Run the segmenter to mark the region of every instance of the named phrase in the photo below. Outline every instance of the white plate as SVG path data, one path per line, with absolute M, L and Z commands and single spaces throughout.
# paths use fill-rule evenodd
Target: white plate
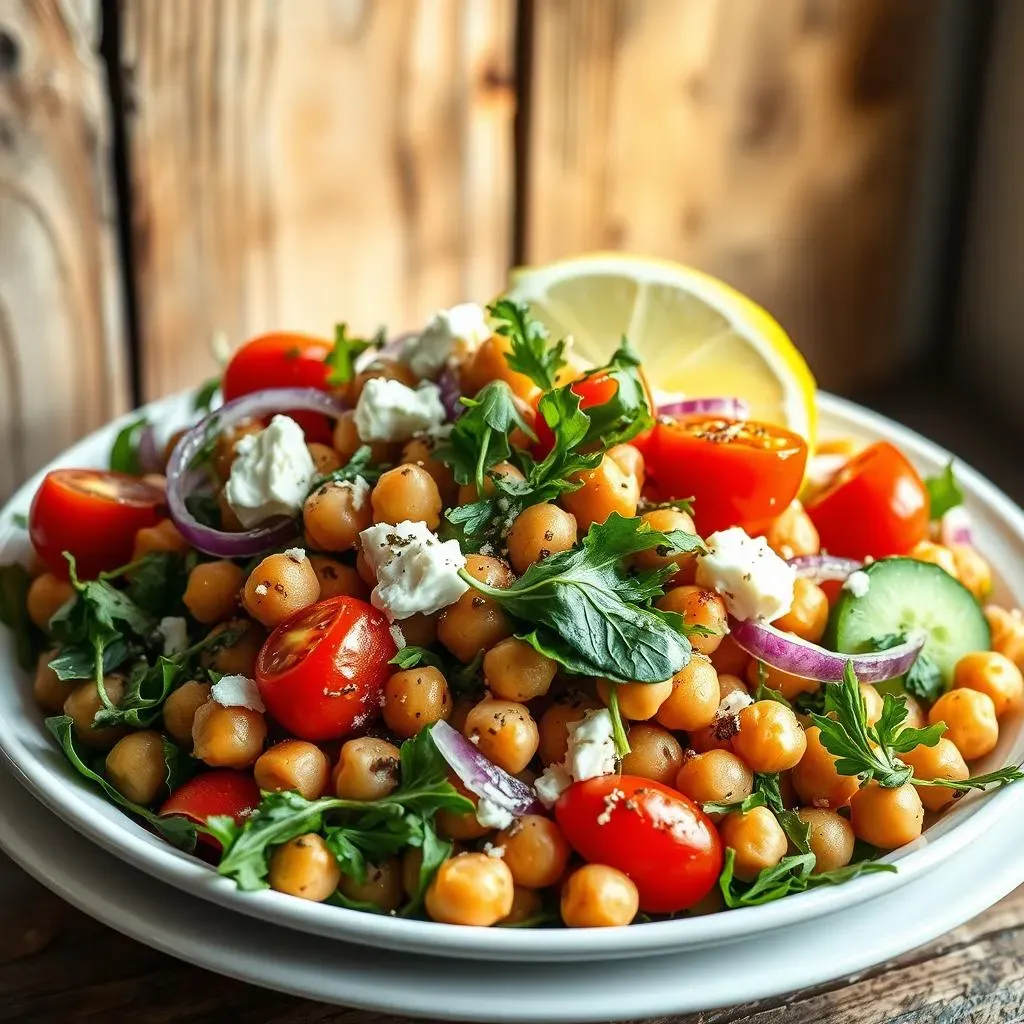
M 890 893 L 953 856 L 970 843 L 991 844 L 994 825 L 1021 806 L 1024 784 L 963 800 L 917 841 L 891 855 L 901 868 L 896 874 L 872 874 L 835 888 L 823 888 L 763 906 L 703 917 L 606 930 L 535 930 L 454 928 L 429 922 L 380 917 L 302 901 L 274 892 L 242 893 L 201 862 L 166 845 L 119 812 L 78 776 L 46 735 L 25 678 L 15 667 L 11 636 L 0 629 L 0 672 L 6 666 L 9 684 L 0 686 L 0 750 L 29 789 L 64 821 L 112 853 L 164 882 L 238 912 L 304 932 L 387 948 L 480 959 L 551 961 L 629 957 L 707 946 L 764 935 L 769 930 L 805 923 Z M 1006 497 L 976 472 L 962 466 L 957 471 L 976 522 L 980 548 L 1006 580 L 1001 599 L 1019 604 L 1024 596 L 1024 514 Z M 823 395 L 820 402 L 823 432 L 892 439 L 926 473 L 938 473 L 950 457 L 948 453 L 903 427 L 842 400 Z M 27 554 L 26 534 L 12 523 L 12 513 L 27 510 L 41 473 L 17 493 L 0 517 L 0 564 Z M 56 465 L 105 466 L 112 438 L 128 418 L 121 419 L 79 443 L 56 460 Z M 983 768 L 1024 760 L 1024 734 L 1019 721 L 1005 722 L 1000 744 Z M 148 414 L 159 421 L 169 407 L 180 408 L 180 397 L 151 407 Z
M 548 964 L 471 961 L 382 951 L 286 930 L 235 914 L 182 894 L 121 863 L 61 824 L 0 769 L 0 845 L 34 877 L 83 911 L 139 941 L 204 968 L 255 984 L 311 999 L 389 1013 L 421 1015 L 433 1019 L 558 1022 L 619 1020 L 697 1011 L 770 997 L 844 976 L 889 959 L 929 941 L 987 908 L 1012 890 L 1019 880 L 1018 864 L 1004 853 L 1024 843 L 1024 822 L 1008 817 L 994 826 L 990 843 L 972 845 L 958 856 L 903 887 L 889 899 L 858 906 L 776 934 L 769 943 L 757 935 L 722 949 L 697 949 L 630 960 Z

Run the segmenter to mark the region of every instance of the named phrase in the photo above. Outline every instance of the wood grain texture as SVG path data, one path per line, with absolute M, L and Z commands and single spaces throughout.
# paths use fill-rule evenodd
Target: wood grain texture
M 0 452 L 0 500 L 32 471 L 76 439 L 123 410 L 127 401 L 113 202 L 109 166 L 109 116 L 104 73 L 96 52 L 99 38 L 99 0 L 0 0 Z
M 526 221 L 526 261 L 540 262 L 590 249 L 620 249 L 674 258 L 721 276 L 774 312 L 809 358 L 825 386 L 860 387 L 891 365 L 902 327 L 915 163 L 938 6 L 925 0 L 674 0 L 535 0 Z
M 384 321 L 394 330 L 419 324 L 433 309 L 472 297 L 486 298 L 502 287 L 511 254 L 514 0 L 393 0 L 382 4 L 365 0 L 126 0 L 124 51 L 131 116 L 129 127 L 144 396 L 150 398 L 198 380 L 213 367 L 206 348 L 213 333 L 222 330 L 232 342 L 274 327 L 330 333 L 339 319 L 368 332 Z

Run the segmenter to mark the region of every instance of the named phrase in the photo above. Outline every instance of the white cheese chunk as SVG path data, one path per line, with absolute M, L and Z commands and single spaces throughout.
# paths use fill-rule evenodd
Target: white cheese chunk
M 554 764 L 547 767 L 541 775 L 535 780 L 534 789 L 539 800 L 546 808 L 552 808 L 561 795 L 572 785 L 573 779 L 564 766 L 559 764 Z
M 371 594 L 371 603 L 386 614 L 390 620 L 404 619 L 418 613 L 432 614 L 452 604 L 468 589 L 468 585 L 457 573 L 467 563 L 455 539 L 443 542 L 421 522 L 404 521 L 396 525 L 381 524 L 370 527 L 359 534 L 363 554 L 378 580 Z
M 505 855 L 505 846 L 497 846 L 489 842 L 485 842 L 483 849 L 483 852 L 489 857 L 496 859 L 502 859 Z
M 796 571 L 770 548 L 765 537 L 751 538 L 741 527 L 733 527 L 710 535 L 706 540 L 707 552 L 698 558 L 696 581 L 700 586 L 715 590 L 722 596 L 730 613 L 739 620 L 773 621 L 785 614 L 792 608 Z
M 610 712 L 605 708 L 588 712 L 580 722 L 566 724 L 569 735 L 565 766 L 574 781 L 579 781 L 615 773 L 617 760 Z
M 390 632 L 393 639 L 398 650 L 404 649 L 407 645 L 407 643 L 403 632 L 397 623 L 393 623 L 390 627 Z
M 445 420 L 445 411 L 440 399 L 439 387 L 431 383 L 425 383 L 415 390 L 396 380 L 384 378 L 371 378 L 365 383 L 354 412 L 354 420 L 360 439 L 365 442 L 393 442 L 409 440 L 416 432 L 434 430 Z
M 288 416 L 276 415 L 264 430 L 242 437 L 235 445 L 236 455 L 225 491 L 228 503 L 245 529 L 250 529 L 275 516 L 290 516 L 300 511 L 316 476 L 315 465 L 307 447 L 302 428 Z
M 485 797 L 481 797 L 478 802 L 476 810 L 476 818 L 481 827 L 500 830 L 509 827 L 514 820 L 514 816 L 502 806 Z
M 417 377 L 426 378 L 436 376 L 444 366 L 458 351 L 472 352 L 493 333 L 487 323 L 484 310 L 477 304 L 465 303 L 435 313 L 421 334 L 410 341 L 403 350 L 402 358 Z
M 349 492 L 349 497 L 352 509 L 357 511 L 363 508 L 370 496 L 371 490 L 370 486 L 366 479 L 361 476 L 357 476 L 352 480 L 334 481 L 329 486 L 343 489 Z
M 225 707 L 243 707 L 261 713 L 265 711 L 265 706 L 261 698 L 258 687 L 255 681 L 243 675 L 224 675 L 211 687 L 210 698 L 217 703 Z
M 164 617 L 159 621 L 158 630 L 163 640 L 163 656 L 171 658 L 185 653 L 189 646 L 187 631 L 187 621 L 181 617 Z
M 300 564 L 305 560 L 306 556 L 305 549 L 300 547 L 291 547 L 293 548 L 286 549 L 284 553 L 290 560 Z
M 850 574 L 844 582 L 842 589 L 848 591 L 856 598 L 860 598 L 864 597 L 869 593 L 871 584 L 870 577 L 864 571 L 858 570 Z

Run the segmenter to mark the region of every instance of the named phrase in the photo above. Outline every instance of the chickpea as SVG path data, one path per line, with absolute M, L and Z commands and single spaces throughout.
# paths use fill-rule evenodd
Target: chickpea
M 569 734 L 567 726 L 582 720 L 588 711 L 597 709 L 600 705 L 588 696 L 577 691 L 573 691 L 562 696 L 545 710 L 539 722 L 539 753 L 542 763 L 546 766 L 561 763 L 567 754 Z
M 542 560 L 553 554 L 571 549 L 577 543 L 577 524 L 574 516 L 551 503 L 541 503 L 526 508 L 514 520 L 507 539 L 510 559 L 517 573 L 523 574 L 534 563 Z
M 325 476 L 340 468 L 342 464 L 340 456 L 334 448 L 318 442 L 308 442 L 307 448 L 313 461 L 317 476 Z
M 840 775 L 836 769 L 837 758 L 826 749 L 821 741 L 821 730 L 814 725 L 805 731 L 806 749 L 800 760 L 792 769 L 792 781 L 801 801 L 814 807 L 835 809 L 847 805 L 858 788 L 857 778 Z
M 647 778 L 672 786 L 683 762 L 683 752 L 680 743 L 668 730 L 656 725 L 641 722 L 631 725 L 628 736 L 631 752 L 622 760 L 622 773 Z
M 192 731 L 197 710 L 208 701 L 211 689 L 209 684 L 193 680 L 183 683 L 168 696 L 163 708 L 162 717 L 165 731 L 178 745 L 190 750 L 192 746 Z
M 320 586 L 320 601 L 339 596 L 349 596 L 367 600 L 369 595 L 369 589 L 360 577 L 355 568 L 324 555 L 310 555 L 309 560 Z
M 820 551 L 820 540 L 818 531 L 798 500 L 794 500 L 785 511 L 772 521 L 765 534 L 769 546 L 782 557 L 787 559 L 803 555 L 814 555 Z
M 388 471 L 381 475 L 371 494 L 371 500 L 374 522 L 396 524 L 407 520 L 424 522 L 430 530 L 436 530 L 440 523 L 442 504 L 440 493 L 432 476 L 423 468 L 414 464 L 405 464 Z
M 248 619 L 237 618 L 217 626 L 210 633 L 211 637 L 227 633 L 235 637 L 232 642 L 221 645 L 214 645 L 203 651 L 200 657 L 200 664 L 205 668 L 229 675 L 238 674 L 252 678 L 255 673 L 255 664 L 260 650 L 265 639 L 265 633 L 257 624 Z
M 846 819 L 833 810 L 810 808 L 802 808 L 797 813 L 799 818 L 808 825 L 808 843 L 810 850 L 815 856 L 815 871 L 819 873 L 830 871 L 846 866 L 852 859 L 855 841 L 855 834 L 852 826 Z
M 687 585 L 671 589 L 655 603 L 659 609 L 680 613 L 688 626 L 700 626 L 712 631 L 710 636 L 695 634 L 689 637 L 693 650 L 701 654 L 710 655 L 716 651 L 727 631 L 727 613 L 725 604 L 721 597 L 713 591 L 694 585 Z
M 907 728 L 924 728 L 927 724 L 927 718 L 921 702 L 916 698 L 908 693 L 903 695 L 907 712 L 907 716 L 902 727 Z
M 489 649 L 513 633 L 511 622 L 497 603 L 471 589 L 465 593 L 453 604 L 442 611 L 438 620 L 437 638 L 460 661 L 468 663 L 482 650 Z M 514 578 L 506 564 L 497 559 L 484 556 L 468 556 L 466 570 L 470 575 L 492 587 L 508 587 Z
M 432 920 L 448 924 L 482 926 L 491 926 L 506 917 L 512 910 L 514 890 L 513 876 L 509 868 L 501 858 L 494 858 L 482 853 L 465 853 L 441 863 L 427 890 L 425 904 L 427 913 Z
M 462 733 L 475 744 L 483 755 L 513 775 L 521 772 L 529 763 L 539 747 L 539 732 L 537 724 L 526 707 L 522 703 L 484 698 L 468 714 Z
M 504 851 L 503 858 L 510 871 L 516 885 L 531 889 L 542 889 L 556 884 L 563 875 L 572 851 L 568 842 L 557 823 L 546 817 L 535 814 L 527 814 L 516 820 L 510 827 L 499 832 L 494 841 L 494 846 Z
M 787 836 L 773 813 L 766 807 L 757 807 L 745 812 L 734 812 L 726 815 L 718 827 L 723 844 L 735 851 L 734 876 L 744 881 L 752 881 L 761 870 L 775 866 L 786 854 L 788 847 Z
M 494 477 L 501 477 L 510 481 L 524 481 L 525 477 L 517 467 L 508 462 L 502 462 L 490 467 L 484 482 L 484 495 L 492 495 L 495 491 Z M 480 495 L 475 483 L 468 483 L 458 488 L 457 501 L 460 506 L 478 500 Z
M 695 753 L 704 753 L 713 750 L 732 751 L 732 739 L 735 734 L 735 724 L 736 720 L 732 715 L 720 719 L 716 717 L 714 721 L 708 726 L 690 731 L 688 735 L 689 746 Z
M 585 864 L 570 875 L 563 886 L 561 896 L 561 915 L 566 927 L 596 927 L 625 926 L 632 922 L 639 910 L 639 896 L 636 886 L 629 877 L 617 869 L 602 864 Z
M 422 729 L 448 717 L 452 704 L 448 683 L 442 673 L 437 669 L 427 665 L 393 673 L 385 684 L 383 718 L 389 729 L 404 739 L 417 735 Z
M 681 531 L 692 534 L 696 532 L 693 518 L 681 510 L 670 508 L 664 508 L 645 512 L 639 518 L 655 532 L 669 533 L 673 531 Z M 653 547 L 637 553 L 633 556 L 633 563 L 638 567 L 644 569 L 654 569 L 674 564 L 680 572 L 695 565 L 696 553 L 669 555 L 662 547 Z
M 462 732 L 469 713 L 472 709 L 476 702 L 475 698 L 465 695 L 456 698 L 453 702 L 451 712 L 447 720 L 449 724 L 458 731 Z
M 661 706 L 673 692 L 673 680 L 656 683 L 614 683 L 603 679 L 598 681 L 597 688 L 598 695 L 605 705 L 609 704 L 613 690 L 616 695 L 620 711 L 623 717 L 632 721 L 646 721 L 654 717 Z
M 303 507 L 303 523 L 306 535 L 313 546 L 323 551 L 340 552 L 352 550 L 356 545 L 359 533 L 371 525 L 371 510 L 366 483 L 361 480 L 355 482 L 347 481 L 325 483 L 308 496 Z
M 187 554 L 190 549 L 190 544 L 181 534 L 173 522 L 169 519 L 164 519 L 156 525 L 151 527 L 144 527 L 136 532 L 132 556 L 132 561 L 136 561 L 152 553 L 168 553 Z
M 525 702 L 544 695 L 548 692 L 557 670 L 557 665 L 553 660 L 538 652 L 529 644 L 515 638 L 508 638 L 499 642 L 486 653 L 483 660 L 483 673 L 485 682 L 492 695 L 506 700 Z
M 229 560 L 217 560 L 198 564 L 190 572 L 183 600 L 190 613 L 198 622 L 208 625 L 224 621 L 237 612 L 239 593 L 245 581 L 244 571 Z
M 695 655 L 671 680 L 671 692 L 657 710 L 657 721 L 667 729 L 691 731 L 710 726 L 715 719 L 722 697 L 718 674 L 707 658 Z
M 407 644 L 424 647 L 431 647 L 437 642 L 438 614 L 426 615 L 420 613 L 401 620 L 400 627 Z
M 216 500 L 220 517 L 220 525 L 221 529 L 227 532 L 242 532 L 244 529 L 236 513 L 227 500 L 226 486 L 218 491 Z
M 1019 668 L 1024 668 L 1024 616 L 1019 609 L 1007 610 L 995 605 L 987 605 L 985 609 L 985 615 L 991 629 L 993 650 L 1006 656 Z
M 790 611 L 775 621 L 774 626 L 782 631 L 791 633 L 813 643 L 819 642 L 824 634 L 829 619 L 829 604 L 827 596 L 820 586 L 805 578 L 799 577 L 794 581 L 794 599 Z
M 712 663 L 720 674 L 725 673 L 733 676 L 744 677 L 752 660 L 749 654 L 737 645 L 729 635 L 723 637 L 721 643 L 710 656 Z
M 924 780 L 948 779 L 959 781 L 967 780 L 970 773 L 964 758 L 953 742 L 942 736 L 934 746 L 919 745 L 910 751 L 899 755 L 900 760 L 912 768 L 915 777 Z M 917 786 L 917 791 L 923 805 L 928 811 L 939 811 L 959 797 L 958 792 L 948 787 Z
M 49 572 L 45 572 L 31 581 L 26 598 L 26 607 L 30 620 L 40 629 L 48 632 L 50 619 L 65 603 L 75 597 L 75 591 L 70 582 L 58 579 L 55 575 Z
M 356 405 L 367 381 L 371 379 L 388 379 L 397 380 L 411 388 L 415 388 L 419 382 L 417 377 L 407 365 L 396 360 L 387 360 L 381 359 L 372 363 L 355 375 L 348 386 L 348 398 L 352 406 Z
M 468 574 L 477 580 L 495 588 L 507 588 L 513 583 L 515 578 L 508 564 L 499 558 L 481 555 L 468 555 L 466 561 L 466 570 Z
M 530 378 L 509 368 L 507 357 L 511 350 L 511 342 L 505 336 L 495 335 L 482 343 L 468 361 L 461 367 L 460 382 L 465 394 L 474 395 L 489 383 L 500 380 L 507 383 L 515 396 L 530 403 L 539 390 Z
M 987 694 L 993 700 L 997 717 L 1019 710 L 1024 702 L 1024 677 L 1018 667 L 1004 655 L 994 651 L 980 651 L 965 655 L 957 661 L 954 671 L 953 688 L 965 688 Z
M 798 764 L 805 752 L 807 743 L 805 734 L 795 715 L 788 707 L 772 700 L 761 700 L 745 707 L 739 712 L 738 719 L 739 730 L 732 740 L 733 749 L 756 772 L 775 772 L 787 770 Z
M 469 791 L 457 776 L 451 775 L 449 781 L 458 793 L 472 803 L 474 810 L 461 813 L 443 810 L 436 815 L 436 821 L 439 834 L 445 839 L 467 841 L 478 839 L 492 831 L 489 827 L 480 824 L 476 816 L 477 796 Z
M 213 701 L 209 701 L 196 709 L 192 728 L 193 750 L 195 757 L 211 766 L 241 769 L 252 765 L 261 753 L 267 734 L 267 723 L 262 713 L 248 708 L 235 706 L 225 707 Z
M 154 730 L 144 730 L 131 733 L 118 740 L 106 756 L 105 773 L 108 780 L 126 799 L 144 806 L 152 804 L 166 787 L 167 770 L 164 758 L 162 736 Z
M 864 704 L 866 719 L 869 725 L 873 725 L 877 723 L 881 716 L 884 705 L 884 699 L 873 685 L 860 682 L 859 689 Z
M 610 447 L 607 451 L 607 456 L 614 461 L 625 474 L 636 478 L 638 488 L 642 490 L 645 482 L 645 463 L 643 455 L 633 444 L 624 443 Z
M 924 810 L 921 800 L 914 786 L 907 784 L 894 788 L 885 788 L 872 781 L 856 792 L 850 801 L 851 823 L 855 835 L 860 839 L 882 849 L 895 849 L 920 837 L 923 828 Z
M 259 433 L 263 427 L 258 421 L 250 420 L 235 425 L 221 432 L 217 438 L 214 448 L 212 460 L 212 466 L 217 476 L 222 480 L 228 480 L 236 455 L 235 446 L 244 436 Z
M 756 688 L 763 678 L 765 685 L 778 692 L 788 701 L 792 701 L 802 693 L 811 693 L 817 691 L 821 685 L 818 681 L 794 675 L 763 663 L 756 659 L 751 659 L 747 665 L 746 678 L 751 687 Z
M 912 548 L 908 556 L 912 559 L 936 565 L 954 578 L 958 578 L 956 562 L 950 549 L 942 545 L 927 540 L 923 540 Z
M 384 798 L 396 788 L 400 780 L 400 752 L 396 746 L 382 739 L 367 736 L 349 740 L 342 745 L 335 777 L 335 789 L 337 797 L 358 800 L 372 800 Z
M 64 704 L 72 689 L 73 683 L 61 681 L 50 667 L 50 662 L 58 655 L 57 649 L 41 653 L 37 660 L 33 686 L 33 695 L 36 701 L 43 710 L 56 714 L 62 711 Z
M 516 886 L 513 895 L 512 909 L 499 923 L 506 925 L 522 924 L 541 913 L 543 904 L 540 894 L 534 890 Z
M 304 554 L 299 561 L 290 554 L 270 554 L 260 562 L 250 574 L 244 586 L 242 601 L 246 610 L 266 627 L 273 628 L 299 611 L 315 603 L 320 597 L 319 581 L 308 558 Z
M 295 790 L 308 800 L 317 799 L 327 791 L 330 771 L 327 757 L 319 747 L 307 741 L 290 739 L 275 744 L 259 756 L 254 765 L 254 775 L 260 790 L 267 791 Z
M 364 442 L 360 437 L 354 421 L 354 410 L 343 412 L 336 421 L 332 442 L 343 464 L 348 463 L 356 452 L 366 445 L 370 450 L 370 460 L 374 465 L 391 461 L 392 445 L 386 442 Z
M 401 463 L 420 465 L 433 478 L 442 500 L 443 507 L 448 507 L 455 504 L 458 488 L 452 469 L 434 457 L 435 444 L 428 436 L 416 436 L 407 442 L 401 453 Z
M 575 517 L 580 531 L 584 533 L 595 523 L 604 523 L 615 511 L 626 518 L 635 517 L 640 496 L 640 488 L 636 477 L 623 471 L 619 464 L 606 453 L 600 464 L 593 469 L 574 474 L 573 479 L 582 483 L 579 489 L 563 494 L 560 500 L 563 507 Z
M 708 803 L 731 803 L 741 801 L 753 792 L 753 774 L 743 761 L 729 750 L 710 750 L 686 758 L 678 771 L 675 784 L 678 790 L 699 804 Z
M 100 750 L 109 749 L 127 732 L 124 726 L 94 727 L 95 716 L 104 706 L 94 680 L 80 684 L 70 691 L 63 704 L 63 713 L 74 719 L 73 728 L 76 738 L 87 747 Z M 124 678 L 118 675 L 106 675 L 103 681 L 107 697 L 114 706 L 118 706 L 124 695 Z
M 995 705 L 990 695 L 971 689 L 953 689 L 940 697 L 931 707 L 928 717 L 929 724 L 944 722 L 947 727 L 946 737 L 954 743 L 966 761 L 973 761 L 991 752 L 997 744 L 999 733 Z
M 367 864 L 365 879 L 361 882 L 350 876 L 342 874 L 337 887 L 342 894 L 351 900 L 375 905 L 388 914 L 397 910 L 403 901 L 402 865 L 397 857 L 391 857 L 377 864 Z
M 336 859 L 321 836 L 314 833 L 307 833 L 279 846 L 270 857 L 268 880 L 271 889 L 297 897 L 318 902 L 324 901 L 335 892 L 341 879 L 341 871 Z
M 980 601 L 986 599 L 992 590 L 992 573 L 988 562 L 969 545 L 961 544 L 953 544 L 950 549 L 952 553 L 956 569 L 956 576 L 965 587 Z

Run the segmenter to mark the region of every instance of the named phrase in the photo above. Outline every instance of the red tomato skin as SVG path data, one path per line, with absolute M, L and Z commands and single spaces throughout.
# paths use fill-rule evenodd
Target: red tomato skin
M 828 487 L 809 502 L 806 511 L 819 533 L 822 548 L 834 555 L 862 560 L 867 557 L 879 558 L 905 554 L 927 536 L 930 514 L 927 490 L 918 473 L 902 453 L 889 442 L 877 442 L 851 459 Z
M 797 435 L 769 424 L 748 424 L 753 429 L 764 431 L 779 442 L 779 448 L 762 448 L 740 443 L 720 443 L 702 438 L 690 432 L 705 420 L 658 421 L 650 437 L 642 447 L 647 475 L 645 495 L 656 502 L 694 497 L 694 518 L 697 531 L 703 537 L 730 527 L 741 526 L 752 535 L 764 531 L 777 516 L 788 507 L 800 490 L 807 461 L 807 444 Z
M 209 817 L 221 815 L 230 816 L 240 825 L 247 813 L 259 806 L 261 794 L 253 776 L 249 773 L 225 769 L 214 769 L 188 780 L 172 793 L 159 810 L 161 815 L 179 814 L 198 824 L 203 824 Z M 216 838 L 200 832 L 197 840 L 219 851 L 222 846 Z
M 365 601 L 345 596 L 327 599 L 297 613 L 276 628 L 266 640 L 256 661 L 256 679 L 268 713 L 294 737 L 311 741 L 339 739 L 357 731 L 381 712 L 385 683 L 395 668 L 388 663 L 397 650 L 386 616 Z M 291 656 L 284 666 L 280 659 Z
M 67 550 L 75 556 L 79 579 L 94 579 L 100 572 L 117 568 L 131 561 L 136 531 L 159 522 L 164 509 L 165 496 L 159 489 L 135 477 L 111 470 L 53 470 L 45 476 L 33 499 L 29 515 L 29 534 L 35 550 L 51 572 L 63 579 L 68 579 L 68 564 L 62 553 Z
M 665 785 L 637 776 L 604 776 L 573 784 L 560 798 L 555 807 L 556 818 L 573 848 L 587 861 L 615 867 L 629 876 L 638 888 L 640 908 L 648 913 L 671 913 L 690 908 L 708 894 L 719 878 L 723 861 L 722 843 L 714 826 L 698 806 L 682 794 Z
M 327 380 L 330 371 L 325 360 L 332 350 L 332 342 L 326 339 L 301 333 L 287 332 L 274 332 L 255 337 L 243 345 L 233 354 L 224 371 L 222 389 L 225 401 L 268 388 L 293 387 L 310 387 L 325 391 L 330 390 Z M 315 413 L 294 411 L 287 413 L 303 427 L 307 442 L 331 443 L 331 425 L 325 418 Z

